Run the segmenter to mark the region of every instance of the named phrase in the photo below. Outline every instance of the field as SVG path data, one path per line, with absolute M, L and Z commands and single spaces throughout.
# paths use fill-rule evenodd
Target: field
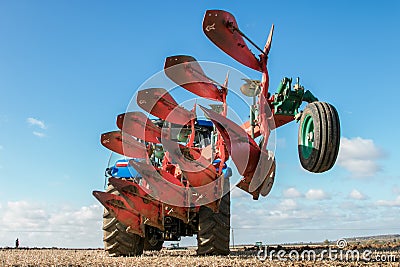
M 400 253 L 398 249 L 391 249 L 390 253 L 376 250 L 370 256 L 371 261 L 358 260 L 360 261 L 332 260 L 326 257 L 323 259 L 318 258 L 314 260 L 300 259 L 296 260 L 290 259 L 286 256 L 279 260 L 275 255 L 272 259 L 267 258 L 264 262 L 257 258 L 257 251 L 233 250 L 230 256 L 213 256 L 197 257 L 194 249 L 182 250 L 170 250 L 164 249 L 159 252 L 145 252 L 144 256 L 136 257 L 122 257 L 116 258 L 110 257 L 101 249 L 84 250 L 62 249 L 0 249 L 0 266 L 105 266 L 144 266 L 148 267 L 155 266 L 304 266 L 399 266 Z M 376 261 L 376 255 L 385 255 L 386 262 L 380 262 Z M 295 247 L 299 253 L 305 248 Z M 388 256 L 392 254 L 392 259 Z

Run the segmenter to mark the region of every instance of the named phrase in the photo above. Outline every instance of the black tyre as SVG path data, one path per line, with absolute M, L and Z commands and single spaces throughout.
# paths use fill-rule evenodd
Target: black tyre
M 219 213 L 214 213 L 210 208 L 203 206 L 200 207 L 199 214 L 199 230 L 197 236 L 197 241 L 198 245 L 197 254 L 200 255 L 228 255 L 230 251 L 229 249 L 230 235 L 230 192 L 222 197 L 219 208 Z
M 144 247 L 144 238 L 136 234 L 126 232 L 127 227 L 110 214 L 107 209 L 104 209 L 103 218 L 103 238 L 105 250 L 107 251 L 110 256 L 137 256 L 142 254 Z M 108 185 L 107 192 L 114 194 L 120 194 L 112 185 Z
M 162 238 L 163 238 L 162 234 L 157 228 L 150 226 L 146 225 L 146 230 L 144 242 L 144 250 L 147 251 L 159 251 L 162 249 L 164 241 Z
M 330 104 L 323 102 L 312 102 L 306 106 L 302 114 L 299 126 L 298 137 L 298 151 L 301 164 L 303 168 L 311 172 L 318 173 L 324 172 L 332 168 L 337 158 L 340 142 L 340 123 L 338 114 L 335 108 Z

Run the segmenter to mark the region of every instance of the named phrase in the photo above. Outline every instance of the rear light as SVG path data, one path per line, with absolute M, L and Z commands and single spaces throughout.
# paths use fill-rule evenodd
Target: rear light
M 118 167 L 127 167 L 128 166 L 128 162 L 117 162 L 115 166 Z

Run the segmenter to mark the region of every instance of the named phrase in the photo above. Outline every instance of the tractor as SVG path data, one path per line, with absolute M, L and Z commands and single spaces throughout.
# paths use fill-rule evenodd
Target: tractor
M 93 195 L 104 205 L 103 224 L 105 250 L 112 256 L 140 256 L 144 250 L 161 250 L 164 241 L 178 241 L 183 236 L 197 235 L 197 255 L 229 255 L 230 229 L 230 181 L 235 175 L 240 177 L 235 185 L 246 192 L 255 200 L 270 193 L 275 179 L 276 165 L 274 153 L 267 146 L 272 132 L 277 128 L 295 120 L 299 123 L 298 138 L 298 152 L 301 165 L 306 170 L 313 173 L 326 172 L 334 166 L 338 154 L 340 139 L 340 125 L 338 113 L 332 105 L 320 101 L 300 84 L 299 77 L 295 82 L 290 78 L 283 78 L 274 94 L 269 93 L 269 77 L 267 65 L 274 28 L 273 24 L 263 50 L 241 31 L 233 15 L 223 10 L 207 10 L 203 20 L 203 32 L 218 47 L 241 64 L 261 73 L 261 80 L 245 79 L 245 83 L 239 88 L 243 95 L 252 99 L 248 114 L 249 120 L 240 124 L 228 117 L 228 74 L 222 84 L 206 75 L 200 63 L 193 56 L 181 55 L 166 57 L 163 73 L 181 89 L 213 102 L 209 107 L 196 103 L 191 110 L 179 105 L 168 91 L 161 87 L 147 88 L 137 91 L 134 100 L 140 111 L 128 111 L 117 116 L 116 123 L 119 130 L 101 134 L 101 144 L 121 157 L 106 169 L 107 192 L 94 191 Z M 252 53 L 245 40 L 261 53 L 257 57 Z M 300 110 L 303 102 L 308 103 L 304 109 Z M 202 118 L 197 112 L 198 107 L 202 113 Z

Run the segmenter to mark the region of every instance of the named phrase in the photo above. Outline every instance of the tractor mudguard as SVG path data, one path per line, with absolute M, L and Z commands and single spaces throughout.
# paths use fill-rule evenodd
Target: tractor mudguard
M 218 47 L 230 56 L 242 64 L 257 71 L 262 71 L 262 69 L 259 61 L 247 46 L 240 32 L 236 21 L 233 15 L 228 12 L 221 10 L 207 10 L 203 20 L 203 30 L 206 36 Z
M 108 174 L 113 177 L 124 178 L 134 178 L 138 177 L 138 173 L 133 167 L 129 165 L 129 161 L 126 159 L 120 159 L 122 160 L 117 160 L 115 164 L 109 168 L 108 169 Z
M 175 124 L 184 125 L 189 124 L 191 120 L 195 119 L 196 115 L 194 112 L 189 111 L 182 107 L 178 105 L 171 95 L 163 88 L 151 88 L 139 91 L 137 95 L 137 102 L 140 107 L 144 110 L 153 115 L 159 118 Z
M 101 135 L 101 144 L 112 151 L 125 156 L 133 158 L 144 158 L 148 157 L 146 146 L 135 139 L 131 136 L 127 134 L 122 135 L 121 131 L 113 131 L 111 132 L 105 133 Z
M 117 116 L 117 125 L 120 130 L 124 132 L 147 142 L 159 143 L 158 138 L 162 137 L 161 136 L 161 129 L 157 126 L 149 119 L 148 119 L 146 115 L 141 112 L 127 112 Z
M 211 79 L 206 76 L 199 63 L 193 57 L 184 55 L 175 56 L 167 57 L 165 62 L 164 69 L 165 74 L 173 81 L 180 86 L 193 93 L 201 97 L 217 101 L 223 101 L 223 98 L 221 92 Z

